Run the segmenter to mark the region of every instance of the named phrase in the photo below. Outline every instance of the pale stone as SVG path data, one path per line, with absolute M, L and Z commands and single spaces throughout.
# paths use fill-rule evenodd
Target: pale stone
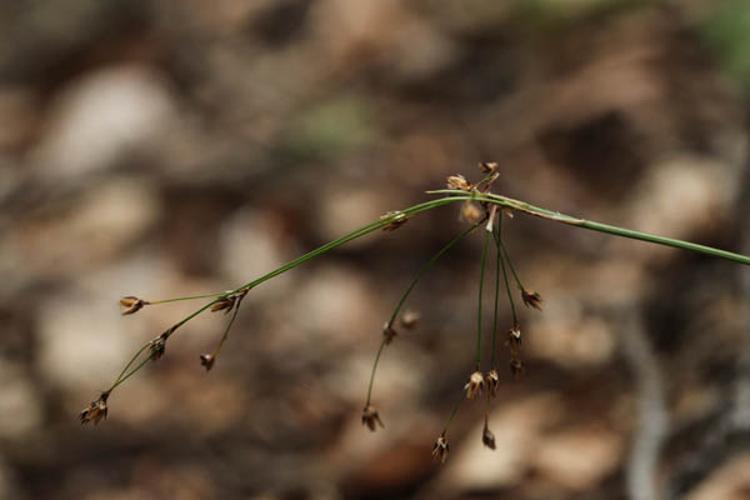
M 56 179 L 69 178 L 93 173 L 111 166 L 131 150 L 154 144 L 159 134 L 165 130 L 174 117 L 174 105 L 164 79 L 150 69 L 133 65 L 108 68 L 86 75 L 72 84 L 58 99 L 51 112 L 50 124 L 32 158 L 46 177 Z

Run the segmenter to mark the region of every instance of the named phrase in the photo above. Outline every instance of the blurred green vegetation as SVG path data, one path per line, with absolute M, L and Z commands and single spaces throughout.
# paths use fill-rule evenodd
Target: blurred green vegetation
M 719 62 L 727 72 L 731 76 L 739 81 L 745 91 L 750 91 L 750 0 L 724 0 L 717 3 L 715 10 L 702 24 L 699 29 L 703 39 L 715 54 Z
M 376 133 L 371 121 L 371 113 L 364 99 L 359 96 L 348 94 L 323 101 L 302 112 L 290 126 L 281 148 L 284 156 L 297 161 L 331 160 L 348 152 L 362 148 L 373 142 Z

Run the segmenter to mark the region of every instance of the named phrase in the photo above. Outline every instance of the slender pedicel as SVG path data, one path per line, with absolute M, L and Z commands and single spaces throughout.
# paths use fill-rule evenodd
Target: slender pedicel
M 367 399 L 365 406 L 370 406 L 372 392 L 376 370 L 384 348 L 392 341 L 396 334 L 395 329 L 393 325 L 401 310 L 410 294 L 421 279 L 434 264 L 454 246 L 461 241 L 478 227 L 483 222 L 479 221 L 455 236 L 427 261 L 421 267 L 410 284 L 400 298 L 383 330 L 384 336 L 378 349 L 373 366 L 368 387 Z
M 501 215 L 496 223 L 497 227 L 493 236 L 495 243 L 496 256 L 495 269 L 494 309 L 493 314 L 491 363 L 490 366 L 492 370 L 497 369 L 496 357 L 497 359 L 497 349 L 496 344 L 498 324 L 499 310 L 500 280 L 500 275 L 502 263 L 502 256 L 501 251 L 497 243 L 499 241 L 496 233 L 499 231 L 499 226 L 501 223 L 502 217 Z
M 503 276 L 506 290 L 511 310 L 514 327 L 518 325 L 518 321 L 517 314 L 513 297 L 511 290 L 506 264 L 507 255 L 503 252 L 502 233 L 502 218 L 499 218 L 498 223 L 498 230 L 495 234 L 495 239 L 497 256 Z
M 482 312 L 484 278 L 486 266 L 486 260 L 489 246 L 489 242 L 492 236 L 492 231 L 485 231 L 483 248 L 481 257 L 480 266 L 479 291 L 478 297 L 477 328 L 476 353 L 476 369 L 478 372 L 481 368 L 481 350 L 482 344 L 481 340 L 482 334 Z

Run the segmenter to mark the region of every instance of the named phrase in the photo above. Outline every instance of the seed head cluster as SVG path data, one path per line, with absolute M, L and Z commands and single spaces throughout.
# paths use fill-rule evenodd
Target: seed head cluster
M 88 407 L 81 411 L 79 417 L 81 424 L 93 423 L 96 426 L 102 419 L 106 419 L 108 411 L 107 400 L 109 396 L 109 392 L 103 392 L 98 398 L 90 403 Z
M 462 402 L 486 398 L 485 420 L 481 439 L 484 446 L 492 450 L 497 449 L 495 436 L 488 426 L 488 410 L 499 391 L 500 379 L 496 357 L 496 341 L 498 317 L 498 303 L 501 266 L 514 325 L 508 331 L 505 344 L 508 348 L 510 373 L 515 376 L 521 375 L 525 369 L 521 354 L 522 338 L 508 276 L 512 276 L 521 293 L 521 300 L 528 309 L 542 310 L 542 298 L 540 294 L 523 286 L 502 240 L 503 213 L 512 217 L 512 211 L 488 202 L 487 196 L 500 176 L 500 166 L 494 162 L 481 162 L 478 167 L 484 178 L 474 184 L 461 174 L 450 175 L 446 180 L 447 189 L 462 192 L 452 194 L 461 196 L 460 219 L 470 226 L 450 241 L 425 264 L 424 271 L 433 264 L 454 245 L 478 228 L 483 228 L 484 244 L 480 267 L 479 302 L 477 326 L 477 353 L 476 366 L 463 385 L 462 397 L 432 448 L 432 455 L 435 461 L 445 464 L 450 450 L 447 435 L 448 426 Z M 176 329 L 203 311 L 231 314 L 224 333 L 214 352 L 199 355 L 201 365 L 207 372 L 213 368 L 220 350 L 228 334 L 243 300 L 255 282 L 240 288 L 215 295 L 211 302 L 144 345 L 125 367 L 109 389 L 103 392 L 80 412 L 79 419 L 82 424 L 92 423 L 96 425 L 107 418 L 109 396 L 114 389 L 146 364 L 161 359 L 165 354 L 167 341 Z M 378 410 L 372 403 L 372 394 L 377 366 L 385 347 L 390 346 L 399 335 L 394 323 L 404 331 L 414 330 L 422 320 L 420 314 L 412 309 L 401 313 L 401 308 L 423 274 L 421 269 L 402 297 L 390 318 L 382 327 L 382 338 L 372 371 L 366 401 L 361 414 L 361 424 L 372 432 L 385 427 Z M 495 313 L 492 331 L 492 348 L 490 365 L 485 372 L 483 358 L 486 354 L 486 344 L 482 344 L 482 299 L 486 260 L 490 244 L 494 241 L 496 260 Z M 205 297 L 184 297 L 150 302 L 135 296 L 124 296 L 119 301 L 122 315 L 132 315 L 148 305 Z M 408 215 L 415 211 L 388 211 L 375 226 L 385 231 L 394 231 L 408 222 Z M 266 276 L 278 274 L 277 270 Z

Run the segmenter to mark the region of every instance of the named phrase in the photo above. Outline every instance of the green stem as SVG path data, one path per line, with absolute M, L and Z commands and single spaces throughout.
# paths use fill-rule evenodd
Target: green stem
M 466 398 L 462 393 L 462 397 L 455 403 L 442 431 L 441 435 L 445 436 L 447 432 L 449 426 L 455 417 L 461 405 Z
M 496 344 L 499 310 L 499 299 L 500 277 L 502 258 L 500 249 L 497 245 L 498 239 L 496 235 L 494 237 L 496 245 L 495 280 L 494 303 L 493 323 L 492 332 L 492 342 L 491 365 L 491 369 L 496 369 L 496 361 L 497 353 Z M 499 213 L 498 215 L 499 219 L 497 226 L 499 228 L 503 214 Z
M 217 293 L 213 293 L 198 295 L 179 297 L 164 299 L 149 301 L 144 301 L 149 305 L 155 305 L 175 302 L 182 301 L 186 301 L 206 298 L 210 298 L 224 296 L 227 292 L 221 292 Z
M 107 393 L 111 393 L 115 388 L 124 382 L 133 375 L 137 372 L 150 361 L 151 361 L 151 357 L 146 357 L 136 366 L 129 372 L 123 376 L 122 376 L 116 380 L 107 392 Z
M 422 266 L 410 284 L 400 298 L 386 326 L 391 328 L 406 300 L 419 281 L 434 264 L 453 247 L 481 225 L 483 221 L 480 221 L 458 234 L 448 242 L 426 262 Z M 384 340 L 379 347 L 371 373 L 368 389 L 367 400 L 366 406 L 370 404 L 375 375 L 382 352 L 386 344 Z
M 218 344 L 213 353 L 214 358 L 217 357 L 227 339 L 232 326 L 236 319 L 244 296 L 244 294 L 237 299 L 237 303 L 233 307 L 232 315 L 226 326 L 222 336 Z
M 513 321 L 513 327 L 517 327 L 518 323 L 517 314 L 512 293 L 510 288 L 510 284 L 505 261 L 508 255 L 504 255 L 502 239 L 502 218 L 500 218 L 498 225 L 498 231 L 495 238 L 497 255 L 501 267 L 508 298 L 511 309 Z
M 373 389 L 376 370 L 381 356 L 386 344 L 386 339 L 383 339 L 380 345 L 376 355 L 371 374 L 369 382 L 366 402 L 365 406 L 369 406 L 371 402 L 372 391 Z
M 491 203 L 549 220 L 608 234 L 657 244 L 704 254 L 743 264 L 750 265 L 750 256 L 735 253 L 682 240 L 665 237 L 643 232 L 610 225 L 571 216 L 539 207 L 511 198 L 491 193 L 475 193 L 469 197 L 476 201 Z M 428 191 L 428 194 L 445 194 L 455 196 L 457 200 L 464 200 L 468 197 L 464 191 L 442 189 L 440 190 Z
M 501 238 L 499 242 L 500 244 L 500 250 L 503 254 L 513 277 L 518 287 L 521 291 L 525 290 L 519 277 L 515 267 L 506 246 Z
M 454 246 L 476 229 L 482 222 L 482 220 L 463 231 L 457 235 L 447 243 L 435 254 L 426 262 L 421 267 L 414 278 L 401 297 L 388 322 L 388 326 L 392 326 L 405 302 L 408 297 L 416 285 L 431 267 L 446 253 Z
M 110 389 L 106 392 L 111 392 L 119 383 L 127 371 L 133 364 L 142 353 L 150 346 L 150 341 L 141 347 L 131 358 L 118 375 Z
M 478 301 L 477 324 L 476 357 L 476 370 L 479 371 L 481 367 L 481 360 L 482 316 L 482 306 L 484 278 L 486 266 L 486 259 L 488 251 L 489 243 L 492 233 L 489 231 L 485 231 L 485 234 L 483 247 L 480 264 L 480 272 Z

